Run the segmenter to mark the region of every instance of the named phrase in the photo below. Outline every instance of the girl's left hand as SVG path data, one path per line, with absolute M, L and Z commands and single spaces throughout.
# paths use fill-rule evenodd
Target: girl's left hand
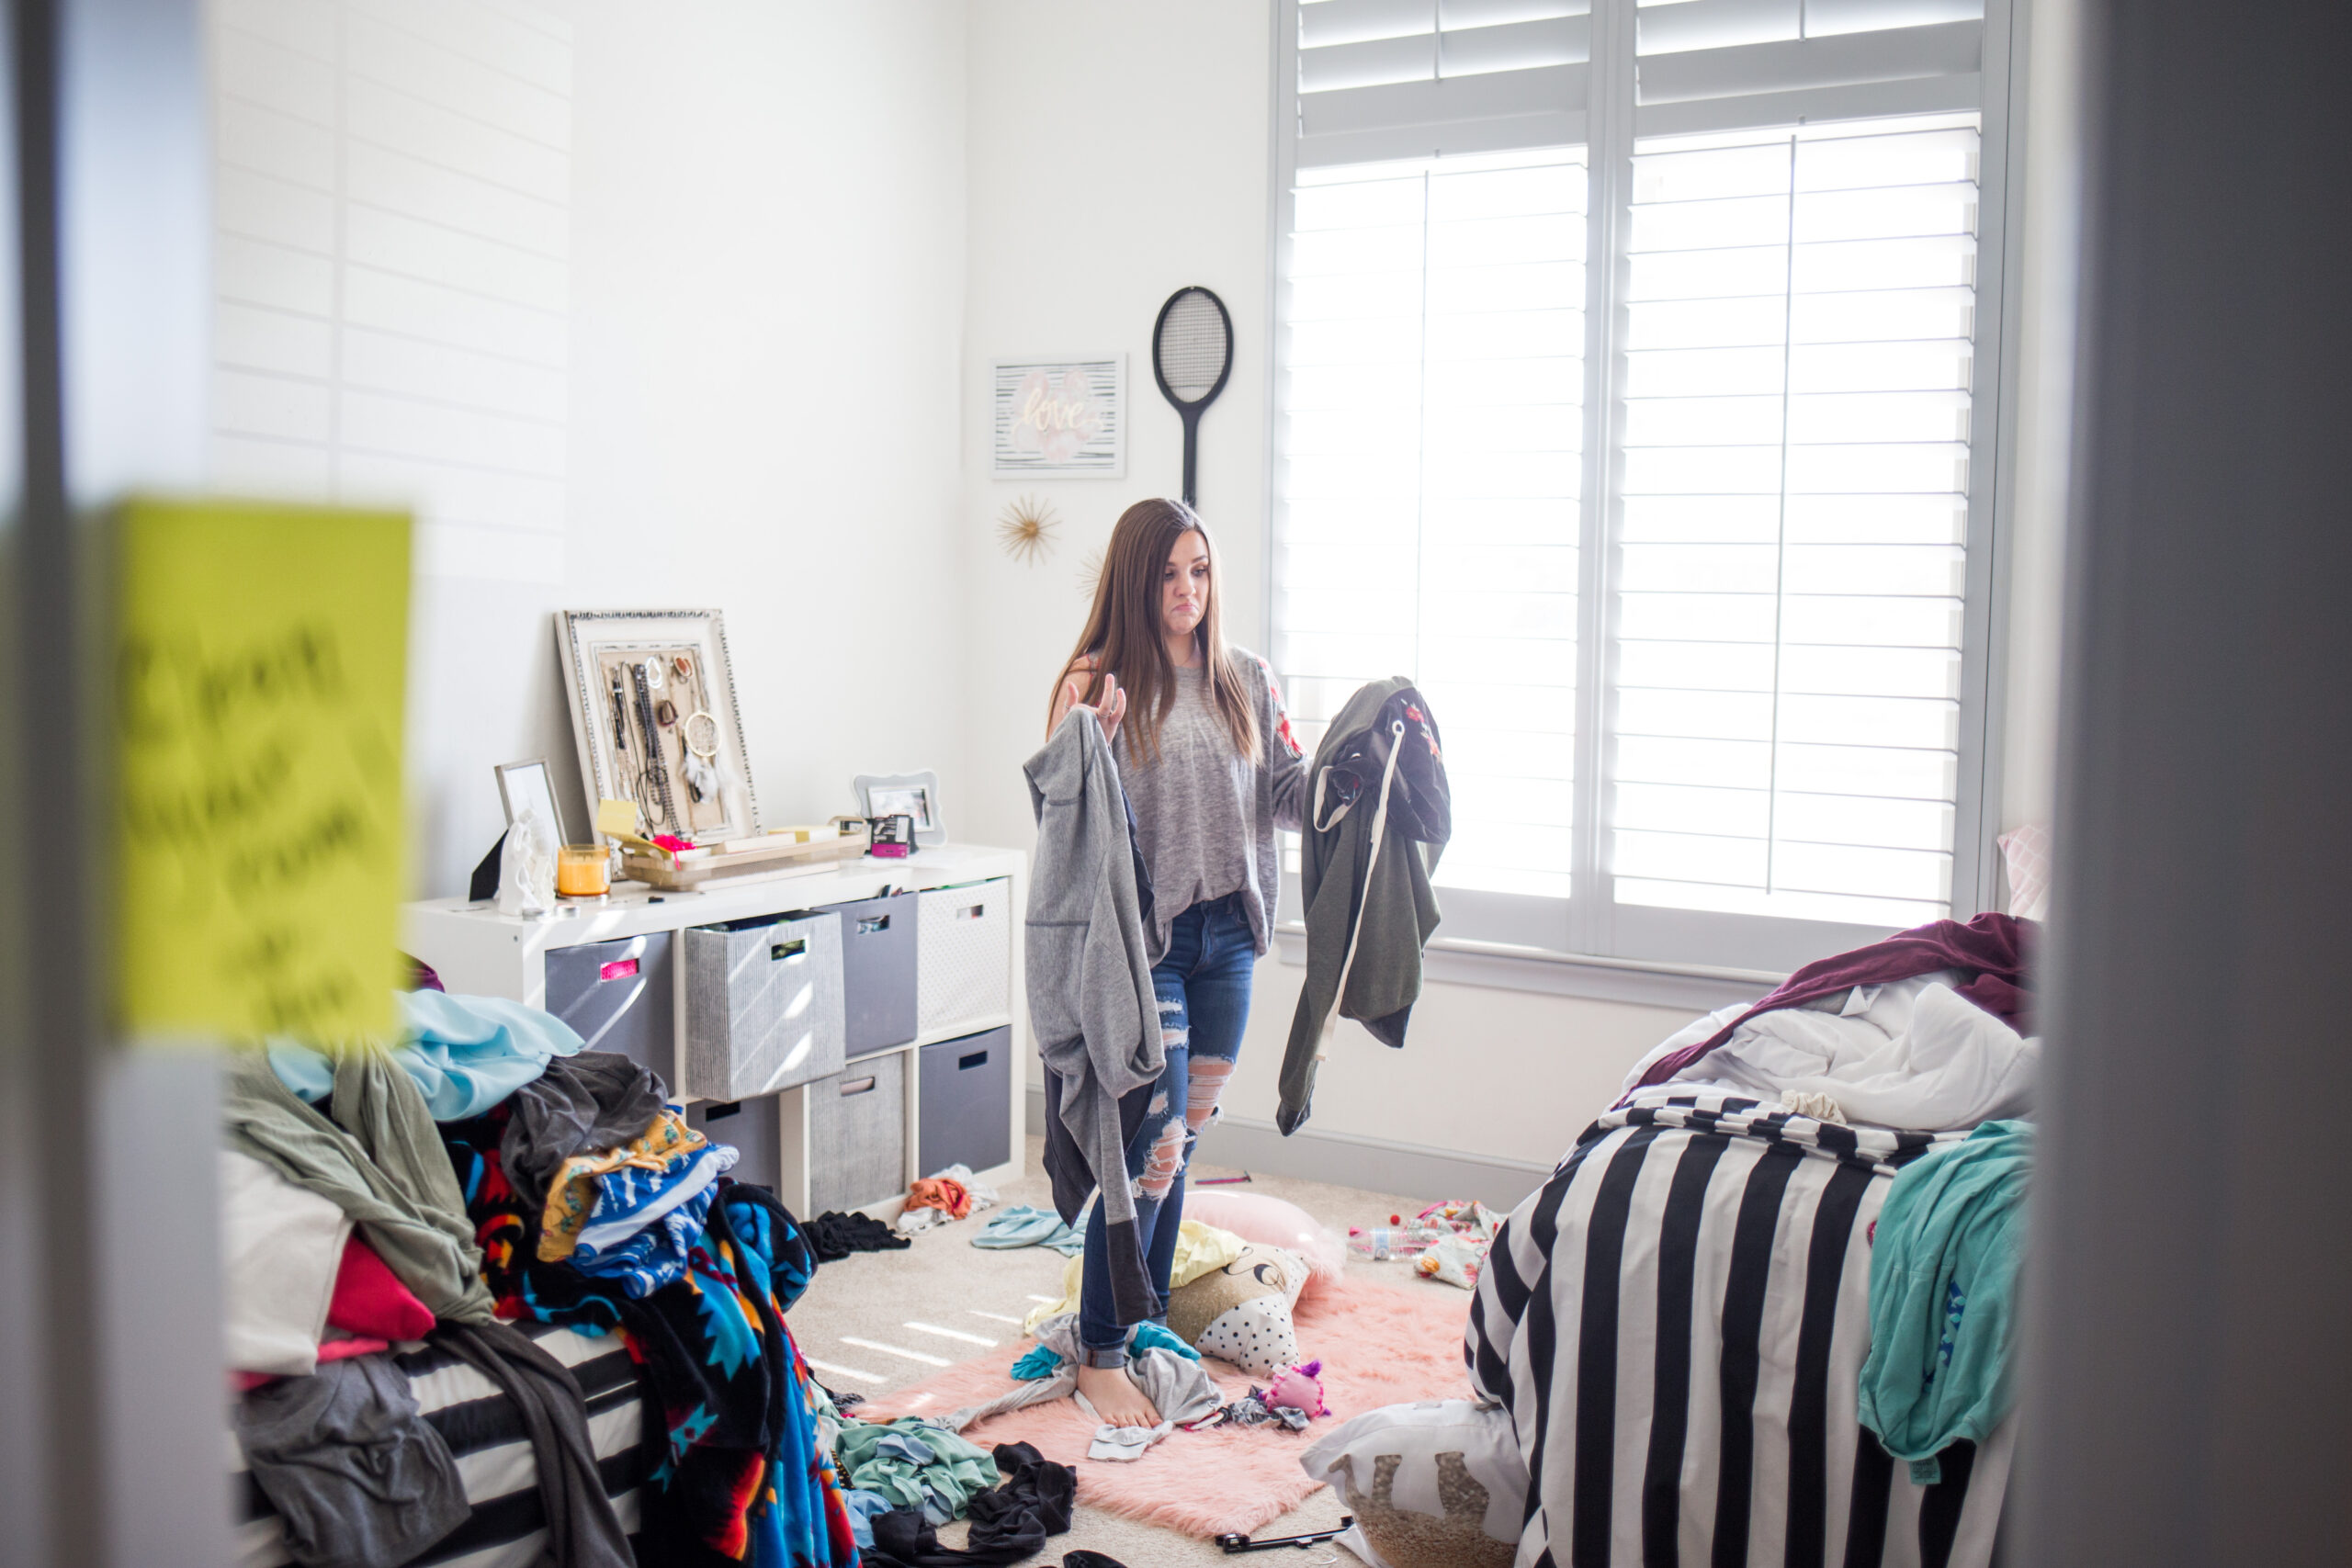
M 1126 695 L 1118 686 L 1114 676 L 1106 673 L 1102 678 L 1103 691 L 1098 702 L 1091 707 L 1080 702 L 1080 687 L 1075 677 L 1065 683 L 1063 717 L 1081 708 L 1093 712 L 1107 741 L 1114 738 L 1126 708 Z

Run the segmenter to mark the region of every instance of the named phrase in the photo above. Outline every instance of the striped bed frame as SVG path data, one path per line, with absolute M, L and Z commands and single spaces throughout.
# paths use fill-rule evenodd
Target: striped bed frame
M 1858 1378 L 1869 1348 L 1869 1239 L 1896 1169 L 1936 1142 L 1964 1135 L 1852 1128 L 1807 1119 L 1736 1095 L 1663 1084 L 1602 1117 L 1498 1233 L 1472 1303 L 1464 1347 L 1474 1388 L 1508 1407 L 1532 1479 L 1517 1568 L 1985 1568 L 1993 1560 L 2014 1438 L 2014 1417 L 1977 1447 L 1959 1442 L 1940 1457 L 1942 1480 L 1922 1487 L 1858 1424 Z
M 431 1346 L 393 1359 L 410 1378 L 421 1412 L 449 1445 L 472 1507 L 471 1517 L 414 1562 L 454 1568 L 531 1568 L 547 1539 L 534 1450 L 515 1407 L 487 1377 L 443 1349 Z M 648 1422 L 634 1365 L 619 1336 L 589 1337 L 545 1324 L 513 1325 L 571 1370 L 582 1387 L 591 1438 L 605 1488 L 625 1532 L 634 1538 L 639 1530 L 639 1488 L 660 1459 L 661 1422 Z M 238 1561 L 243 1568 L 272 1568 L 289 1562 L 279 1519 L 247 1469 L 232 1434 L 229 1438 Z

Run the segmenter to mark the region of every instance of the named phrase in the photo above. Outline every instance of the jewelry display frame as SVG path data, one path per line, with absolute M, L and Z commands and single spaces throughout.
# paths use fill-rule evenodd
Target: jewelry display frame
M 626 700 L 622 705 L 623 743 L 615 746 L 613 698 L 605 677 L 618 654 L 690 655 L 702 700 L 695 710 L 708 712 L 720 732 L 714 761 L 720 774 L 717 817 L 702 812 L 689 822 L 647 820 L 650 829 L 689 837 L 701 845 L 751 837 L 761 832 L 759 810 L 721 613 L 715 609 L 676 610 L 566 610 L 556 612 L 555 629 L 590 822 L 594 821 L 599 799 L 639 800 L 645 781 L 624 765 L 624 755 L 641 749 Z M 673 759 L 665 747 L 662 763 L 674 793 L 682 788 L 683 734 L 689 714 L 681 703 L 678 722 L 668 728 L 682 755 Z M 689 803 L 677 815 L 695 812 Z

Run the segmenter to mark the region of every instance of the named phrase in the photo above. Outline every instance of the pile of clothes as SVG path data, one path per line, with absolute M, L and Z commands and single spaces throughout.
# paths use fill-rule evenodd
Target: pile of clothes
M 996 1206 L 999 1201 L 997 1191 L 978 1183 L 974 1172 L 967 1165 L 956 1164 L 911 1184 L 894 1225 L 899 1235 L 910 1237 L 941 1224 L 958 1221 Z
M 1805 965 L 1754 1005 L 1727 1007 L 1695 1021 L 1645 1055 L 1627 1076 L 1621 1108 L 1641 1089 L 1668 1083 L 1724 1089 L 1778 1101 L 1790 1112 L 1833 1123 L 1923 1131 L 1955 1131 L 2031 1113 L 2041 1045 L 2031 1031 L 2029 977 L 2038 923 L 1988 911 L 1964 922 L 1941 919 Z
M 1044 1550 L 1048 1538 L 1071 1527 L 1075 1495 L 1075 1469 L 1046 1459 L 1028 1443 L 1003 1444 L 983 1450 L 935 1422 L 910 1417 L 884 1424 L 847 1423 L 838 1433 L 833 1454 L 849 1490 L 844 1494 L 865 1568 L 994 1568 L 1027 1562 Z M 941 1546 L 936 1530 L 958 1517 L 971 1520 L 966 1545 L 959 1549 Z M 1100 1554 L 1074 1552 L 1065 1559 L 1119 1568 Z
M 536 1449 L 550 1560 L 573 1564 L 747 1562 L 815 1568 L 855 1562 L 854 1531 L 817 1422 L 822 1400 L 783 1320 L 817 1264 L 795 1221 L 765 1190 L 728 1177 L 738 1152 L 691 1127 L 658 1077 L 622 1055 L 583 1051 L 578 1035 L 545 1012 L 500 999 L 445 996 L 436 987 L 399 998 L 404 1029 L 396 1045 L 355 1045 L 332 1056 L 282 1043 L 237 1064 L 224 1089 L 224 1162 L 232 1364 L 246 1382 L 236 1422 L 254 1480 L 286 1523 L 288 1550 L 301 1562 L 403 1562 L 456 1528 L 469 1509 L 445 1443 L 421 1418 L 390 1348 L 428 1343 L 476 1368 L 520 1407 Z M 509 1325 L 520 1320 L 622 1337 L 664 1440 L 642 1492 L 642 1539 L 634 1556 L 607 1500 L 578 1383 L 562 1364 Z

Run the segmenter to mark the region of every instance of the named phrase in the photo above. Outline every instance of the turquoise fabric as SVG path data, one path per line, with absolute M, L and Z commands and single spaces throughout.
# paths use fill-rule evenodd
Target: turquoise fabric
M 1062 1358 L 1050 1348 L 1041 1344 L 1033 1348 L 1015 1361 L 1009 1371 L 1015 1381 L 1036 1381 L 1051 1377 L 1061 1363 Z
M 266 1057 L 279 1082 L 305 1104 L 315 1106 L 332 1097 L 334 1066 L 323 1054 L 288 1041 L 277 1040 L 266 1043 Z
M 396 1055 L 421 1089 L 436 1122 L 479 1116 L 540 1075 L 550 1058 L 577 1054 L 584 1044 L 578 1033 L 547 1011 L 501 998 L 453 996 L 433 990 L 401 993 L 399 998 L 408 1039 Z
M 971 1240 L 971 1246 L 988 1249 L 1012 1249 L 1040 1245 L 1069 1256 L 1077 1256 L 1083 1248 L 1083 1234 L 1062 1222 L 1057 1213 L 1026 1205 L 1014 1205 L 989 1217 Z
M 937 1528 L 963 1516 L 972 1495 L 1000 1484 L 1001 1477 L 989 1452 L 938 1426 L 909 1416 L 885 1425 L 853 1422 L 842 1428 L 835 1445 L 835 1458 L 844 1488 L 879 1495 L 894 1508 L 922 1508 L 928 1522 Z
M 1132 1357 L 1155 1348 L 1170 1350 L 1196 1363 L 1201 1359 L 1200 1352 L 1165 1326 L 1156 1322 L 1147 1321 L 1135 1326 L 1129 1337 L 1127 1348 Z
M 1133 1326 L 1126 1346 L 1131 1358 L 1152 1348 L 1168 1349 L 1197 1363 L 1200 1359 L 1200 1352 L 1163 1325 L 1148 1320 Z M 1012 1366 L 1010 1373 L 1016 1381 L 1035 1381 L 1051 1377 L 1062 1362 L 1061 1355 L 1041 1343 L 1021 1357 Z
M 1899 1170 L 1875 1225 L 1869 1282 L 1871 1348 L 1860 1378 L 1859 1416 L 1890 1455 L 1912 1462 L 1913 1480 L 1926 1485 L 1940 1479 L 1936 1456 L 1958 1439 L 1982 1442 L 2011 1408 L 2018 1281 L 2026 1234 L 2026 1199 L 2031 1167 L 2032 1127 L 2025 1122 L 1984 1122 L 1967 1139 L 1940 1145 Z
M 396 993 L 403 1035 L 390 1055 L 416 1084 L 435 1122 L 458 1121 L 480 1115 L 541 1075 L 553 1056 L 576 1055 L 584 1043 L 573 1030 L 546 1011 L 503 998 L 420 991 Z M 331 1093 L 334 1067 L 325 1055 L 282 1039 L 266 1046 L 269 1064 L 281 1083 L 305 1103 L 317 1104 Z

